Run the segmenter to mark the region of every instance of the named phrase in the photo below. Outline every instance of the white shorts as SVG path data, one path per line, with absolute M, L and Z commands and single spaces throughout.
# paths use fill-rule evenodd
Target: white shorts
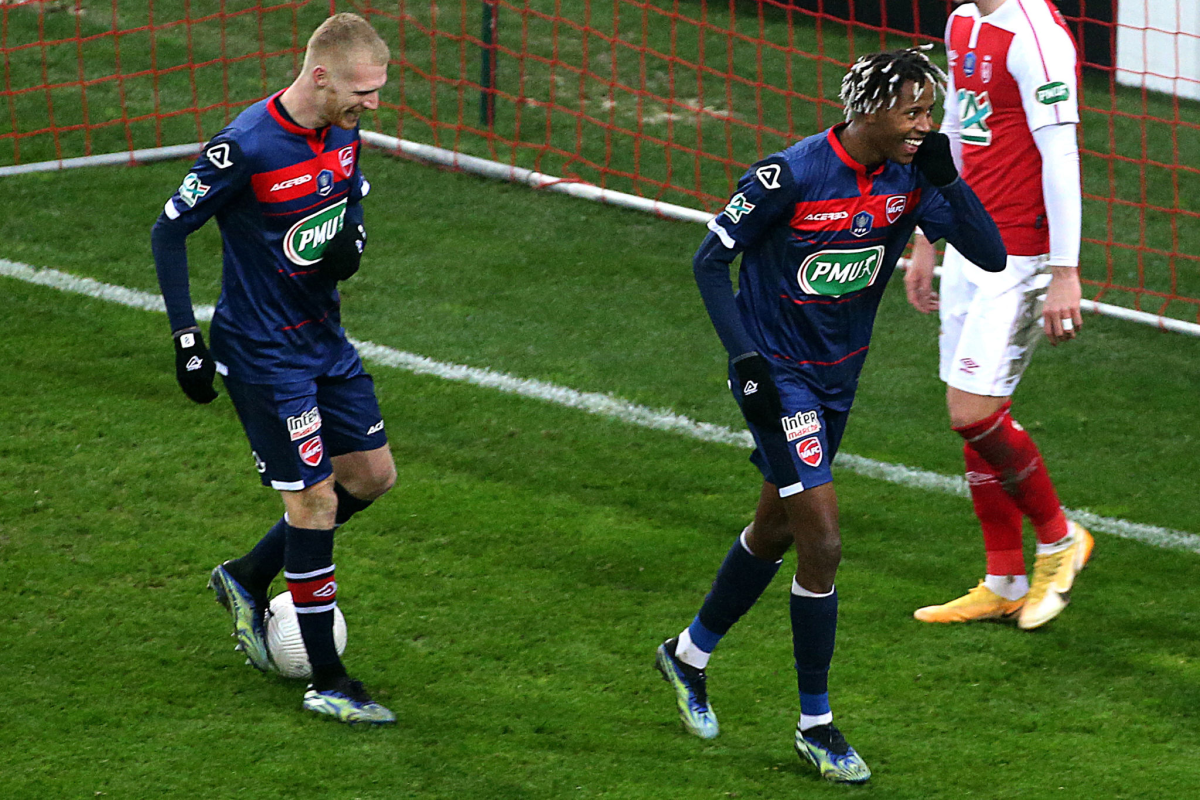
M 977 395 L 1006 397 L 1012 394 L 1028 364 L 1034 347 L 1043 334 L 1041 317 L 1046 291 L 1052 277 L 1047 256 L 1008 256 L 1005 271 L 990 274 L 975 266 L 947 243 L 939 290 L 940 318 L 940 379 L 954 388 Z

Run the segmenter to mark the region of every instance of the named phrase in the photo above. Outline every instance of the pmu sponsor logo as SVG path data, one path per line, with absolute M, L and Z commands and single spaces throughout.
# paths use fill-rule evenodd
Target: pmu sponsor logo
M 343 200 L 308 216 L 293 225 L 284 238 L 284 251 L 289 261 L 300 266 L 311 266 L 319 261 L 328 242 L 342 227 L 347 201 Z
M 840 211 L 836 212 L 825 212 L 811 213 L 804 217 L 804 221 L 825 221 L 845 219 L 849 217 L 849 213 L 845 211 Z
M 782 418 L 782 423 L 788 442 L 817 433 L 822 428 L 816 410 L 800 412 L 792 416 Z
M 291 441 L 296 441 L 304 438 L 316 432 L 321 426 L 321 419 L 319 409 L 315 406 L 298 416 L 289 416 L 286 421 Z
M 802 462 L 809 466 L 814 468 L 819 466 L 823 459 L 823 451 L 820 441 L 817 437 L 811 437 L 800 442 L 796 446 L 796 450 L 798 455 Z
M 319 435 L 302 443 L 298 448 L 298 452 L 301 459 L 306 465 L 313 467 L 318 466 L 321 461 L 323 453 L 323 444 L 322 439 Z
M 894 224 L 903 214 L 907 205 L 907 198 L 903 195 L 896 195 L 888 198 L 885 207 L 886 217 L 889 224 Z
M 853 250 L 824 250 L 809 256 L 798 269 L 797 280 L 802 290 L 807 294 L 837 296 L 860 290 L 873 284 L 879 274 L 884 248 L 881 244 L 871 247 Z
M 270 192 L 275 192 L 284 190 L 290 188 L 308 183 L 312 180 L 312 174 L 305 174 L 294 178 L 278 182 L 271 187 Z
M 1048 106 L 1068 100 L 1070 96 L 1070 91 L 1066 84 L 1060 81 L 1056 81 L 1039 86 L 1035 91 L 1035 97 L 1038 102 Z

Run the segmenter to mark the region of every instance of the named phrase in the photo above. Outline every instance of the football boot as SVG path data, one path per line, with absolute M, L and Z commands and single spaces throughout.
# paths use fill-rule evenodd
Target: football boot
M 704 671 L 683 662 L 675 657 L 677 638 L 672 638 L 660 645 L 656 652 L 656 666 L 662 676 L 674 689 L 680 718 L 685 728 L 691 733 L 703 739 L 711 739 L 718 735 L 719 729 L 715 711 L 709 706 L 706 688 L 706 675 Z
M 1028 630 L 1039 627 L 1054 619 L 1068 604 L 1070 591 L 1076 576 L 1090 559 L 1094 545 L 1094 538 L 1086 529 L 1074 522 L 1068 522 L 1070 542 L 1055 552 L 1038 554 L 1036 558 L 1030 591 L 1018 620 L 1018 627 Z

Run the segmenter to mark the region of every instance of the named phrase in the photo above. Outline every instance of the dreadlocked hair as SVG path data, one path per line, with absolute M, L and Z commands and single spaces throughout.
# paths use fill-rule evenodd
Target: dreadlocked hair
M 840 98 L 845 106 L 846 121 L 858 114 L 869 114 L 884 108 L 893 108 L 906 82 L 911 81 L 916 85 L 916 98 L 920 98 L 928 83 L 933 86 L 933 92 L 945 91 L 946 73 L 929 59 L 925 52 L 933 48 L 933 44 L 924 44 L 913 48 L 869 54 L 859 58 L 851 67 L 842 80 Z

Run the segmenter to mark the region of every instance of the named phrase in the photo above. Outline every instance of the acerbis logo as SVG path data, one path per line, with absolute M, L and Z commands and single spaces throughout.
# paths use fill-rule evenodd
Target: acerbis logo
M 227 143 L 221 143 L 209 148 L 206 152 L 206 156 L 210 162 L 220 169 L 225 169 L 233 165 L 233 163 L 230 157 L 230 145 Z
M 780 188 L 779 178 L 781 171 L 781 167 L 777 164 L 770 164 L 758 168 L 755 172 L 756 176 L 765 189 L 772 190 Z
M 849 213 L 845 211 L 840 211 L 836 212 L 831 212 L 809 213 L 804 219 L 804 221 L 824 221 L 845 219 L 849 217 Z
M 300 266 L 311 266 L 320 260 L 328 241 L 342 228 L 347 202 L 344 198 L 337 203 L 310 215 L 294 224 L 289 230 L 284 238 L 284 253 L 291 262 Z
M 278 182 L 271 187 L 270 192 L 275 192 L 301 185 L 309 182 L 313 179 L 311 174 L 305 174 L 294 178 Z
M 336 581 L 331 580 L 323 586 L 312 593 L 312 597 L 325 598 L 336 596 L 337 590 L 337 585 Z
M 871 247 L 854 250 L 825 250 L 809 256 L 797 270 L 797 280 L 802 290 L 808 294 L 838 296 L 863 289 L 873 284 L 879 274 L 884 248 L 881 244 Z
M 368 429 L 367 434 L 369 436 L 379 432 L 384 429 L 384 422 L 385 421 L 381 420 L 373 425 Z

